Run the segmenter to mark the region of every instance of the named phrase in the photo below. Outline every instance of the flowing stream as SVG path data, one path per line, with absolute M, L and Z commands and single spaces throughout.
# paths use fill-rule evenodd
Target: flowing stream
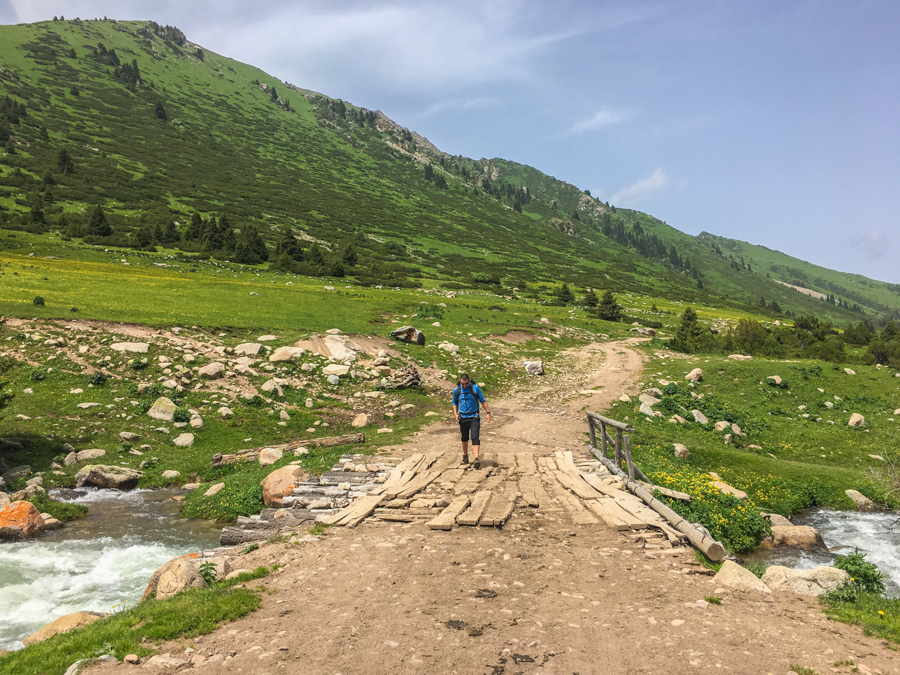
M 820 565 L 833 565 L 836 555 L 850 553 L 856 548 L 867 554 L 867 560 L 876 564 L 884 574 L 887 595 L 900 598 L 900 528 L 899 515 L 886 512 L 865 513 L 852 511 L 835 511 L 824 509 L 812 509 L 793 519 L 795 525 L 809 525 L 820 532 L 829 551 L 807 551 L 782 547 L 749 555 L 746 560 L 761 560 L 768 565 L 781 565 L 805 570 Z
M 14 650 L 22 647 L 23 638 L 62 615 L 85 610 L 105 613 L 139 601 L 152 573 L 167 561 L 182 554 L 217 547 L 221 528 L 208 521 L 178 518 L 178 504 L 170 498 L 182 492 L 174 490 L 137 490 L 125 493 L 99 489 L 85 489 L 86 494 L 72 501 L 90 506 L 89 515 L 41 538 L 25 542 L 0 544 L 0 649 Z

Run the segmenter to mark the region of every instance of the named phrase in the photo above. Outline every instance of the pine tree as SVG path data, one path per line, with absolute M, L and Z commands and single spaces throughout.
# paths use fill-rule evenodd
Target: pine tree
M 163 120 L 167 120 L 167 114 L 165 109 L 161 101 L 158 101 L 155 106 L 154 112 L 157 119 Z
M 604 292 L 597 307 L 596 313 L 598 318 L 607 321 L 618 321 L 622 320 L 623 314 L 623 308 L 617 302 L 616 297 L 610 289 Z
M 59 148 L 57 159 L 57 167 L 61 174 L 72 174 L 74 171 L 74 163 L 66 148 Z
M 584 292 L 583 297 L 583 302 L 585 306 L 591 309 L 596 308 L 600 300 L 594 290 L 589 288 Z
M 698 315 L 689 305 L 684 311 L 674 337 L 670 343 L 672 349 L 686 353 L 695 353 L 706 350 L 710 350 L 713 346 L 713 339 L 712 334 L 699 323 Z
M 358 254 L 356 248 L 353 243 L 348 243 L 342 252 L 341 259 L 343 263 L 350 267 L 355 266 L 358 260 Z
M 190 223 L 184 234 L 184 241 L 193 241 L 201 239 L 202 233 L 203 220 L 200 214 L 196 211 L 192 213 Z
M 88 235 L 104 237 L 112 234 L 112 228 L 108 221 L 104 210 L 101 205 L 97 205 L 91 212 L 89 217 L 87 231 Z
M 569 287 L 567 283 L 564 282 L 555 294 L 557 301 L 565 305 L 566 305 L 574 301 L 575 297 L 574 294 Z

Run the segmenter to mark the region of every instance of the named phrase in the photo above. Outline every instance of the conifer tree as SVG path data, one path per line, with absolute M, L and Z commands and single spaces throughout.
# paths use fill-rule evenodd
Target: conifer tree
M 616 297 L 611 290 L 606 290 L 601 298 L 596 311 L 599 319 L 610 321 L 620 321 L 623 316 L 623 308 L 617 302 Z
M 112 234 L 112 228 L 108 221 L 104 210 L 101 205 L 96 205 L 90 214 L 88 221 L 87 234 L 95 236 L 108 236 Z

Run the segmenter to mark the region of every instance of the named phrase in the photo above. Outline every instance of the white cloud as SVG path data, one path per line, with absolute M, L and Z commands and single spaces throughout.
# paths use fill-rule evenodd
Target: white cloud
M 638 207 L 645 198 L 666 189 L 673 183 L 664 170 L 660 166 L 649 176 L 623 188 L 610 196 L 609 202 L 613 205 L 628 208 Z
M 608 108 L 603 108 L 590 117 L 581 120 L 575 123 L 570 130 L 573 133 L 579 133 L 604 127 L 621 122 L 627 118 L 627 114 L 625 112 Z
M 887 236 L 881 232 L 870 232 L 862 236 L 853 238 L 849 242 L 850 247 L 860 251 L 859 257 L 864 260 L 876 260 L 884 257 L 889 252 L 889 241 Z

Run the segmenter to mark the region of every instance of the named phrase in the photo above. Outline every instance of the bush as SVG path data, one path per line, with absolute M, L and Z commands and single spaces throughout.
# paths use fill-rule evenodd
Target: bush
M 191 417 L 190 413 L 187 408 L 181 407 L 177 407 L 173 413 L 173 422 L 182 423 L 189 422 Z
M 107 382 L 108 376 L 101 372 L 97 371 L 91 375 L 88 379 L 89 384 L 96 386 L 102 386 Z
M 885 591 L 884 578 L 877 565 L 866 560 L 866 554 L 855 549 L 853 553 L 845 555 L 838 555 L 834 567 L 847 571 L 851 578 L 851 583 L 855 585 L 860 593 L 871 593 L 882 595 Z
M 30 380 L 33 382 L 38 382 L 42 381 L 46 378 L 47 374 L 45 370 L 38 368 L 34 368 L 30 373 Z
M 146 368 L 149 364 L 148 360 L 144 359 L 132 358 L 127 362 L 127 366 L 135 370 L 140 370 Z
M 43 297 L 41 296 L 35 296 L 32 301 L 33 305 L 36 306 L 41 307 L 45 306 L 45 301 Z

